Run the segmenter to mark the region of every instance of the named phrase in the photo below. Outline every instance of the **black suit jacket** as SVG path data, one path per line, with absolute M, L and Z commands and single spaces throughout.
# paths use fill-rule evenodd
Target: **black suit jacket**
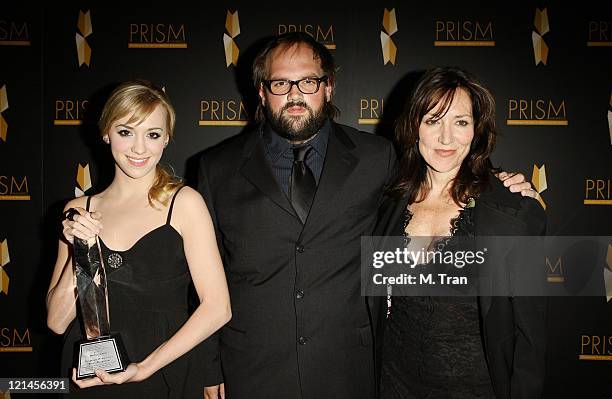
M 205 199 L 213 220 L 229 286 L 233 316 L 231 321 L 217 334 L 204 343 L 208 350 L 209 371 L 205 382 L 207 386 L 224 381 L 228 399 L 251 398 L 372 398 L 375 393 L 372 318 L 366 299 L 360 293 L 360 236 L 371 234 L 384 190 L 394 172 L 395 156 L 391 143 L 385 139 L 333 123 L 322 173 L 312 207 L 304 226 L 300 221 L 286 196 L 272 174 L 259 129 L 235 137 L 203 154 L 200 165 L 199 190 Z
M 545 331 L 547 301 L 545 297 L 507 296 L 491 296 L 491 287 L 479 286 L 478 302 L 481 322 L 481 331 L 488 367 L 497 399 L 529 399 L 541 397 L 545 374 L 546 335 Z M 478 241 L 485 242 L 487 236 L 529 236 L 544 235 L 546 228 L 546 216 L 540 204 L 534 199 L 511 193 L 497 178 L 492 176 L 489 188 L 478 198 L 474 209 L 475 241 L 476 248 L 486 247 Z M 379 219 L 373 236 L 403 236 L 404 212 L 408 204 L 406 200 L 386 198 L 381 205 Z M 379 297 L 375 306 L 378 332 L 382 335 L 386 311 L 386 301 Z M 545 281 L 545 268 L 543 261 L 535 265 L 534 278 Z M 506 278 L 504 268 L 498 267 L 492 280 Z M 505 245 L 509 254 L 521 248 L 512 248 L 512 243 L 504 241 L 501 245 Z M 381 353 L 379 345 L 377 353 Z

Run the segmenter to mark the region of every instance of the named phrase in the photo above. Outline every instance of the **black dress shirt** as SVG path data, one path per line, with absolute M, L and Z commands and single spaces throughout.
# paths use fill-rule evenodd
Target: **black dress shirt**
M 287 196 L 289 192 L 289 183 L 294 159 L 293 154 L 294 145 L 278 134 L 267 124 L 263 128 L 263 137 L 267 156 L 270 163 L 274 176 Z M 324 124 L 317 135 L 313 139 L 307 143 L 313 150 L 309 151 L 305 160 L 307 166 L 312 170 L 315 180 L 318 185 L 323 168 L 331 126 L 328 119 Z

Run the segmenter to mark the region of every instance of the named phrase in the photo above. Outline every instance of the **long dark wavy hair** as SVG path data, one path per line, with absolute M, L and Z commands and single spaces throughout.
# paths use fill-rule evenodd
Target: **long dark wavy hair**
M 458 88 L 465 90 L 470 97 L 474 124 L 474 135 L 469 152 L 460 167 L 457 176 L 451 181 L 450 194 L 457 206 L 463 204 L 471 197 L 477 197 L 488 185 L 491 174 L 499 171 L 492 166 L 490 158 L 494 148 L 496 136 L 495 113 L 495 101 L 490 91 L 479 82 L 474 76 L 459 68 L 453 67 L 437 67 L 427 71 L 418 82 L 400 117 L 396 120 L 395 129 L 400 159 L 397 178 L 390 191 L 391 196 L 407 198 L 410 203 L 419 202 L 425 199 L 431 188 L 431 184 L 428 178 L 426 163 L 418 149 L 419 127 L 424 116 L 440 104 L 433 119 L 438 120 L 447 113 Z

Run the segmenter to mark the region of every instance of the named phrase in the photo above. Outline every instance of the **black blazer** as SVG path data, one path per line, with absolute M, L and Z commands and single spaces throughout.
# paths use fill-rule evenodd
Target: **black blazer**
M 385 187 L 393 174 L 395 163 L 394 147 L 386 139 L 333 123 L 321 177 L 311 210 L 304 225 L 300 222 L 287 197 L 275 179 L 269 165 L 259 128 L 235 137 L 203 154 L 200 165 L 199 190 L 205 199 L 213 220 L 229 286 L 233 316 L 231 321 L 217 334 L 203 343 L 208 349 L 208 372 L 204 381 L 207 386 L 224 381 L 228 399 L 253 398 L 373 398 L 375 391 L 373 336 L 371 311 L 360 289 L 360 236 L 371 234 Z
M 488 367 L 497 399 L 528 399 L 541 397 L 544 382 L 546 342 L 546 335 L 545 331 L 547 302 L 545 297 L 534 297 L 518 296 L 512 297 L 488 296 L 489 291 L 484 287 L 480 287 L 478 301 L 481 323 L 481 330 Z M 474 218 L 476 247 L 482 247 L 478 243 L 479 237 L 494 236 L 527 236 L 544 235 L 546 228 L 546 215 L 539 203 L 534 199 L 509 192 L 497 178 L 492 176 L 488 189 L 475 201 Z M 407 201 L 385 198 L 379 212 L 379 219 L 373 236 L 403 236 L 404 217 Z M 385 317 L 386 301 L 379 299 L 376 305 L 377 329 L 382 333 Z M 543 265 L 534 273 L 544 281 L 545 277 L 545 269 Z M 376 352 L 380 353 L 380 345 Z

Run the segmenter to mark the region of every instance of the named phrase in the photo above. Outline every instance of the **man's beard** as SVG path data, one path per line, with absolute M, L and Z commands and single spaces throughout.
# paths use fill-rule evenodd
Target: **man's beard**
M 316 135 L 327 119 L 326 110 L 327 103 L 324 104 L 319 111 L 315 113 L 311 107 L 302 101 L 294 101 L 286 104 L 278 113 L 274 113 L 268 106 L 265 109 L 267 120 L 273 130 L 282 137 L 291 141 L 305 141 Z M 306 116 L 299 116 L 283 115 L 283 112 L 293 106 L 299 106 L 304 108 L 308 111 Z

